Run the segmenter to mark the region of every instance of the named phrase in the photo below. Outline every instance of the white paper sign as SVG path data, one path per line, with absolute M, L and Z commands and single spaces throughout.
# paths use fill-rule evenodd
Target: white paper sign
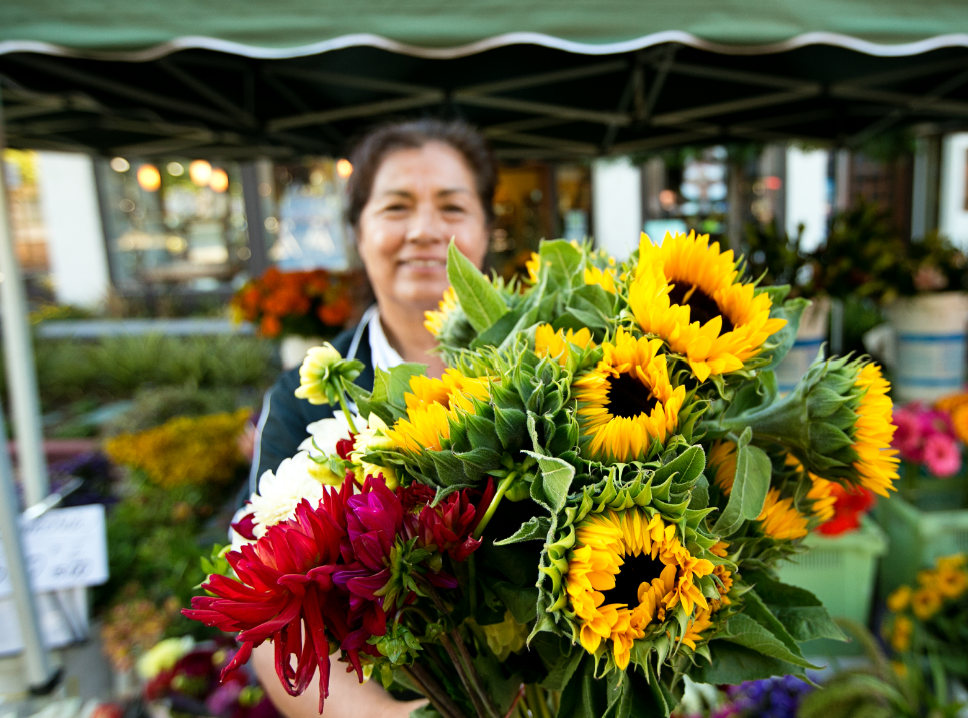
M 102 584 L 108 579 L 108 563 L 104 506 L 91 505 L 51 510 L 36 520 L 21 525 L 23 548 L 33 591 L 44 592 Z M 12 589 L 5 557 L 0 550 L 0 597 L 11 595 Z

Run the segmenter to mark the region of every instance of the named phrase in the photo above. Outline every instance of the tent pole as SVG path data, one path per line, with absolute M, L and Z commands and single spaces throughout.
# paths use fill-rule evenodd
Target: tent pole
M 18 457 L 23 484 L 25 505 L 29 506 L 41 502 L 49 492 L 47 468 L 44 454 L 41 418 L 32 342 L 27 319 L 28 314 L 24 285 L 14 249 L 13 238 L 8 215 L 8 196 L 6 190 L 4 173 L 0 171 L 0 276 L 0 309 L 2 313 L 2 333 L 7 382 L 18 449 Z M 0 102 L 0 154 L 5 146 L 5 139 L 2 106 Z
M 54 671 L 41 634 L 39 621 L 24 558 L 13 473 L 5 440 L 0 442 L 0 528 L 0 535 L 7 564 L 18 621 L 24 645 L 24 658 L 28 688 L 35 694 L 44 694 L 51 688 L 58 675 Z M 5 436 L 5 427 L 0 406 L 0 436 Z

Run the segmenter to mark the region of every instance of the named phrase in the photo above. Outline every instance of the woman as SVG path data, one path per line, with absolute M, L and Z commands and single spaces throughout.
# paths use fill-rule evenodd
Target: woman
M 440 376 L 446 367 L 432 351 L 436 340 L 423 326 L 425 310 L 435 309 L 447 285 L 446 254 L 451 237 L 463 254 L 481 267 L 488 245 L 496 171 L 493 156 L 484 138 L 464 122 L 429 120 L 384 125 L 364 137 L 350 157 L 354 170 L 349 183 L 348 221 L 356 230 L 358 249 L 377 300 L 355 329 L 340 334 L 332 343 L 344 356 L 357 358 L 367 366 L 356 382 L 371 390 L 375 367 L 388 369 L 406 361 L 427 364 L 429 376 Z M 295 455 L 310 423 L 333 415 L 332 408 L 296 399 L 294 393 L 299 384 L 298 369 L 285 373 L 267 395 L 257 440 L 252 483 L 267 470 L 275 470 L 283 459 Z M 395 701 L 373 682 L 360 687 L 354 675 L 343 673 L 343 665 L 334 662 L 326 708 L 326 718 L 406 717 L 420 702 L 404 703 Z M 317 682 L 300 698 L 288 697 L 275 675 L 272 646 L 264 644 L 252 655 L 255 669 L 274 703 L 287 718 L 317 715 Z

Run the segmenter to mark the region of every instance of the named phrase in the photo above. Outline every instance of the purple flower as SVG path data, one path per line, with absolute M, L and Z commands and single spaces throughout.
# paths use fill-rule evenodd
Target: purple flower
M 242 690 L 242 685 L 235 681 L 230 681 L 221 685 L 210 695 L 206 701 L 206 709 L 214 716 L 219 716 L 228 715 L 232 709 L 236 707 L 239 695 Z

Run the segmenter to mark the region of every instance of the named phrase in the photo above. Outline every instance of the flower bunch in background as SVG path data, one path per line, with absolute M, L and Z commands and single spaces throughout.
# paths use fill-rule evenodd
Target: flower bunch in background
M 712 718 L 788 718 L 796 715 L 803 698 L 814 689 L 810 684 L 794 676 L 784 676 L 752 681 L 727 688 L 729 703 L 712 714 Z
M 157 427 L 133 434 L 121 434 L 108 440 L 104 447 L 105 452 L 117 464 L 143 471 L 154 484 L 167 488 L 191 484 L 224 484 L 233 478 L 244 459 L 238 447 L 238 438 L 243 432 L 252 409 L 244 408 L 232 413 L 221 413 L 198 417 L 177 417 Z
M 946 672 L 963 680 L 968 677 L 968 555 L 960 553 L 936 559 L 934 568 L 919 571 L 916 586 L 901 586 L 888 597 L 886 604 L 891 613 L 883 624 L 884 637 L 908 670 L 919 671 L 925 658 L 932 670 L 941 667 Z
M 778 561 L 808 548 L 802 538 L 836 516 L 836 487 L 888 495 L 897 476 L 888 382 L 867 358 L 817 359 L 794 390 L 779 397 L 773 369 L 792 347 L 805 299 L 787 299 L 788 287 L 763 287 L 746 274 L 742 259 L 693 233 L 669 235 L 658 245 L 643 235 L 639 249 L 623 266 L 576 243 L 546 241 L 528 264 L 526 280 L 486 278 L 452 243 L 446 267 L 452 288 L 426 320 L 448 368 L 438 379 L 417 363 L 377 372 L 371 393 L 353 383 L 362 367 L 326 345 L 310 351 L 301 368 L 298 398 L 331 406 L 338 417 L 312 424 L 299 453 L 262 477 L 233 547 L 208 564 L 210 576 L 187 616 L 238 635 L 242 647 L 228 672 L 245 662 L 255 645 L 274 642 L 279 679 L 288 692 L 299 695 L 319 670 L 321 709 L 328 689 L 329 655 L 355 673 L 422 691 L 443 718 L 562 715 L 570 718 L 668 716 L 680 699 L 683 683 L 735 684 L 772 675 L 807 675 L 799 641 L 843 637 L 814 596 L 777 580 Z
M 272 266 L 260 277 L 245 284 L 232 299 L 232 308 L 238 320 L 256 323 L 261 335 L 271 338 L 288 335 L 311 337 L 327 337 L 337 334 L 353 314 L 355 293 L 361 278 L 355 273 L 335 274 L 323 269 L 308 271 L 283 272 Z
M 897 428 L 892 444 L 897 449 L 902 460 L 910 464 L 924 467 L 930 475 L 939 478 L 948 478 L 957 474 L 962 468 L 962 443 L 955 431 L 952 412 L 944 408 L 926 406 L 918 402 L 913 402 L 897 410 L 894 415 L 894 422 Z M 968 414 L 964 414 L 964 409 L 958 406 L 960 424 L 968 425 Z M 946 406 L 951 402 L 940 404 Z
M 196 644 L 191 637 L 164 639 L 149 649 L 137 662 L 138 675 L 144 683 L 144 699 L 151 705 L 165 706 L 172 715 L 208 716 L 212 718 L 277 718 L 279 714 L 250 671 L 243 669 L 229 671 L 220 682 L 219 677 L 223 670 L 234 658 L 238 650 L 227 641 Z

